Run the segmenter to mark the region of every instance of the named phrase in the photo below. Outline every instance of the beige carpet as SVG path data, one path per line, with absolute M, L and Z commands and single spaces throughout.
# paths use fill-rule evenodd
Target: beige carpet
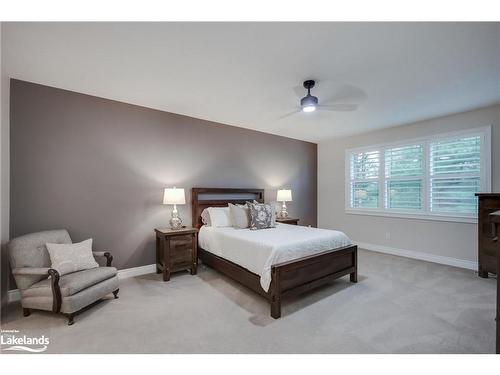
M 38 336 L 43 334 L 50 338 L 48 353 L 494 353 L 495 328 L 496 280 L 479 278 L 471 271 L 366 251 L 359 251 L 360 275 L 358 284 L 350 284 L 347 276 L 327 286 L 296 299 L 284 302 L 282 319 L 276 320 L 269 317 L 269 305 L 260 297 L 214 271 L 201 266 L 197 277 L 182 273 L 174 275 L 170 282 L 163 283 L 159 275 L 154 274 L 123 280 L 121 284 L 120 300 L 109 299 L 76 317 L 74 326 L 66 326 L 66 319 L 49 313 L 35 312 L 29 317 L 23 319 L 19 304 L 12 304 L 2 322 L 2 329 L 17 329 L 22 334 Z

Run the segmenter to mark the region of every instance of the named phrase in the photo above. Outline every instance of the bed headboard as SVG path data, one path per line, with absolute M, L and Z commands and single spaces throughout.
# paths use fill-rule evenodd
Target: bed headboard
M 204 209 L 210 207 L 224 207 L 228 205 L 228 203 L 237 204 L 244 204 L 248 201 L 256 200 L 260 203 L 264 203 L 264 189 L 227 188 L 192 188 L 192 225 L 197 228 L 200 228 L 203 224 L 201 218 L 201 214 Z

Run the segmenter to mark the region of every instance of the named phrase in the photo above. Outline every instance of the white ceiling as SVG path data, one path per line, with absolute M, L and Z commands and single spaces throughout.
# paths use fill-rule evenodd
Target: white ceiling
M 486 23 L 98 23 L 11 23 L 3 26 L 3 69 L 11 77 L 232 125 L 314 142 L 468 110 L 500 102 L 500 23 Z M 316 79 L 318 83 L 312 94 L 319 96 L 320 104 L 332 100 L 360 104 L 356 112 L 319 112 L 279 118 L 297 108 L 299 97 L 293 89 L 308 78 Z

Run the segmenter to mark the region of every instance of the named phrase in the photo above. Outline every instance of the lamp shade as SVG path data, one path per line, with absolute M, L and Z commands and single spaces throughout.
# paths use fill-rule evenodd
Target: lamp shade
M 185 204 L 185 196 L 184 189 L 182 188 L 177 188 L 173 187 L 175 188 L 165 188 L 164 193 L 163 204 Z
M 277 201 L 285 202 L 290 201 L 292 201 L 292 194 L 291 190 L 278 190 L 277 193 Z

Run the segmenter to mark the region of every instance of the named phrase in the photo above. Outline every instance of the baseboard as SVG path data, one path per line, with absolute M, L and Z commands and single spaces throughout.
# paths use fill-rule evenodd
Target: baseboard
M 119 279 L 124 279 L 138 276 L 146 274 L 155 273 L 156 271 L 156 265 L 154 264 L 147 265 L 119 270 L 118 271 L 118 275 Z M 8 303 L 18 301 L 20 300 L 20 293 L 18 289 L 9 290 L 7 294 L 8 295 L 7 299 Z
M 394 248 L 381 245 L 370 244 L 361 242 L 356 242 L 359 248 L 365 249 L 371 251 L 379 252 L 409 258 L 415 259 L 446 265 L 477 271 L 478 267 L 477 262 L 448 257 L 427 253 L 417 251 Z
M 118 276 L 120 279 L 124 279 L 132 277 L 134 277 L 146 274 L 155 273 L 156 271 L 156 264 L 152 264 L 148 265 L 118 270 Z

